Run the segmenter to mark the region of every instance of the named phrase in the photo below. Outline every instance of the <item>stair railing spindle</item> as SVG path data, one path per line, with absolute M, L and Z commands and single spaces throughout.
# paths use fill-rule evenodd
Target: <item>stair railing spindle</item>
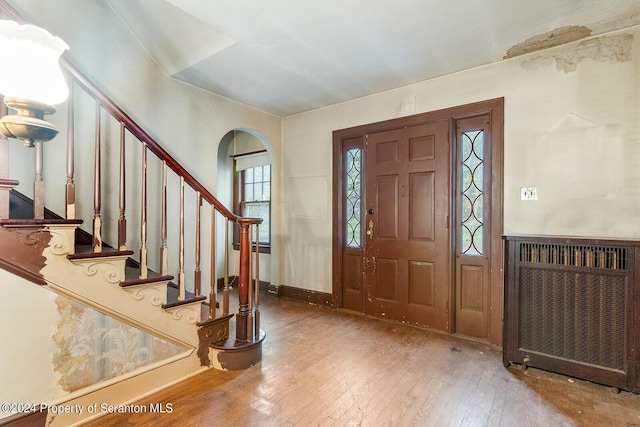
M 101 107 L 100 102 L 96 100 L 95 138 L 94 157 L 94 208 L 93 231 L 93 252 L 102 252 L 101 215 L 101 137 L 100 133 L 101 123 Z
M 178 283 L 179 291 L 178 300 L 182 302 L 185 298 L 185 282 L 184 259 L 184 177 L 180 177 L 180 201 L 179 240 L 179 272 Z
M 120 172 L 119 187 L 119 207 L 118 230 L 118 248 L 122 251 L 126 250 L 126 218 L 125 214 L 126 206 L 126 183 L 125 160 L 125 127 L 123 123 L 120 123 L 120 154 L 119 158 L 120 162 L 120 167 L 119 174 Z
M 34 219 L 44 219 L 44 190 L 45 192 L 43 177 L 43 146 L 42 141 L 35 141 L 34 154 L 34 167 L 35 171 L 34 188 Z
M 168 275 L 168 259 L 167 236 L 167 165 L 166 161 L 162 161 L 162 192 L 161 199 L 162 197 L 161 206 L 161 237 L 160 260 L 160 275 Z
M 225 229 L 224 262 L 224 274 L 223 301 L 223 317 L 229 314 L 229 255 L 229 234 L 230 222 L 228 218 L 226 218 L 225 223 Z
M 201 197 L 200 192 L 196 192 L 196 223 L 195 260 L 194 283 L 194 296 L 198 298 L 201 294 L 201 270 L 200 266 L 201 250 L 201 238 L 200 234 L 201 230 Z
M 147 145 L 143 143 L 142 148 L 142 177 L 141 184 L 142 182 L 141 197 L 141 220 L 140 241 L 141 239 L 140 254 L 139 279 L 146 279 L 148 276 L 148 263 L 147 256 L 148 258 L 147 241 L 147 164 Z
M 215 207 L 211 204 L 211 243 L 210 276 L 209 316 L 209 319 L 215 319 L 216 315 L 217 293 L 216 264 L 216 241 L 215 237 L 216 235 L 215 231 L 216 223 L 216 212 Z
M 65 200 L 66 212 L 65 210 L 66 219 L 75 219 L 75 181 L 74 183 L 75 166 L 74 162 L 75 156 L 75 145 L 74 134 L 75 124 L 74 120 L 75 116 L 74 97 L 74 85 L 73 82 L 69 85 L 68 111 L 67 124 L 67 156 L 66 173 Z

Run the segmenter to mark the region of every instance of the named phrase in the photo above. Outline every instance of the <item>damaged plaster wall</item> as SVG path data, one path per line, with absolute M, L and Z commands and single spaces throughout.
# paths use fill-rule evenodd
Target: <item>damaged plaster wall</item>
M 543 53 L 534 55 L 522 63 L 523 68 L 527 70 L 534 71 L 539 68 L 554 62 L 557 70 L 567 73 L 576 71 L 579 64 L 587 59 L 599 62 L 606 62 L 612 64 L 632 61 L 632 50 L 633 35 L 628 33 L 616 34 L 618 35 L 597 37 L 564 47 L 559 50 L 547 51 Z
M 187 349 L 168 342 L 99 312 L 85 305 L 62 296 L 56 296 L 55 303 L 59 316 L 55 330 L 51 337 L 56 345 L 56 351 L 52 357 L 53 369 L 60 377 L 58 383 L 65 392 L 72 392 L 99 382 L 132 372 L 142 367 L 176 356 Z
M 532 37 L 521 43 L 515 45 L 509 49 L 503 59 L 509 59 L 518 56 L 558 46 L 582 39 L 591 35 L 592 31 L 590 28 L 583 26 L 568 26 L 559 28 L 543 34 Z
M 535 35 L 522 42 L 516 44 L 507 50 L 507 52 L 503 59 L 508 59 L 530 53 L 541 51 L 584 39 L 592 35 L 599 35 L 631 27 L 640 24 L 640 6 L 627 12 L 613 19 L 592 24 L 591 28 L 581 25 L 575 25 L 560 27 L 542 34 Z

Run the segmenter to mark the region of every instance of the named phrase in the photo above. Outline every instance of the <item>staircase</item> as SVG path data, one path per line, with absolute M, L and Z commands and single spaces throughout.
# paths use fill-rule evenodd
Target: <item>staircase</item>
M 44 183 L 42 170 L 45 160 L 41 141 L 33 148 L 35 174 L 32 218 L 18 218 L 10 208 L 10 196 L 19 183 L 8 176 L 9 144 L 20 143 L 0 136 L 0 268 L 165 340 L 190 349 L 181 357 L 136 374 L 69 395 L 58 404 L 90 405 L 96 402 L 118 405 L 206 369 L 235 370 L 249 367 L 261 361 L 264 333 L 260 328 L 258 248 L 252 245 L 250 236 L 257 235 L 261 218 L 240 218 L 225 207 L 157 142 L 65 58 L 61 61 L 70 83 L 66 125 L 56 139 L 66 138 L 66 175 Z M 45 215 L 45 201 L 55 195 L 55 189 L 64 188 L 64 213 Z M 240 231 L 239 260 L 237 266 L 230 266 L 230 229 L 235 225 Z M 237 313 L 230 313 L 230 267 L 236 269 L 238 294 Z M 72 414 L 48 415 L 50 425 L 68 425 L 91 415 L 85 412 L 82 417 Z M 5 2 L 0 0 L 0 13 L 20 22 L 22 18 Z M 125 206 L 133 200 L 137 206 L 132 212 Z M 92 146 L 91 161 L 86 156 L 88 144 Z M 219 280 L 221 284 L 221 302 L 217 298 Z M 0 117 L 8 113 L 2 102 Z M 77 168 L 75 162 L 81 157 L 83 167 Z

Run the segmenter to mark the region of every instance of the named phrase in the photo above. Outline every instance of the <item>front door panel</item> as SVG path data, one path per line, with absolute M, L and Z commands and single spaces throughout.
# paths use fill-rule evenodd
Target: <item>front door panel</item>
M 450 151 L 449 122 L 445 120 L 366 135 L 365 162 L 366 177 L 365 214 L 366 235 L 365 242 L 366 312 L 374 316 L 442 330 L 449 330 L 448 303 L 450 284 L 450 251 L 448 223 L 450 204 Z

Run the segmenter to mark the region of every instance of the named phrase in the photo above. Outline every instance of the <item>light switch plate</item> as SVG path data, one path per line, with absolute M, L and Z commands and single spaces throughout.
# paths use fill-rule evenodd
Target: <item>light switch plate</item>
M 522 187 L 521 190 L 521 200 L 537 200 L 537 188 L 535 187 Z

